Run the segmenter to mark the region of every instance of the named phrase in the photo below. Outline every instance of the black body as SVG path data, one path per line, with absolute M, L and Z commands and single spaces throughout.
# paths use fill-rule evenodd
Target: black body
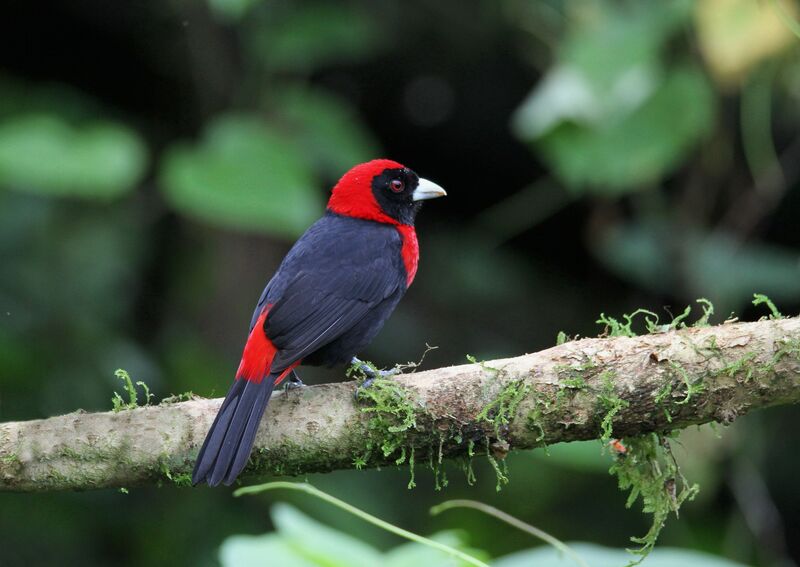
M 257 429 L 277 378 L 297 361 L 313 365 L 331 365 L 348 362 L 375 337 L 407 289 L 406 270 L 401 255 L 402 239 L 394 225 L 338 215 L 328 211 L 325 216 L 310 227 L 291 249 L 264 290 L 254 311 L 250 326 L 251 332 L 265 306 L 270 308 L 262 330 L 277 349 L 268 375 L 259 383 L 237 378 L 227 395 L 198 457 L 192 479 L 193 484 L 206 480 L 212 487 L 222 481 L 229 485 L 243 469 L 249 456 Z

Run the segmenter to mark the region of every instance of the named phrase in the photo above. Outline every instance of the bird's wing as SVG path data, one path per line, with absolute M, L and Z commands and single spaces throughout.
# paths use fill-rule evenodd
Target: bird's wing
M 400 263 L 400 238 L 394 227 L 381 227 L 374 224 L 330 219 L 302 237 L 291 251 L 266 289 L 257 311 L 269 308 L 263 327 L 265 334 L 277 350 L 271 366 L 271 372 L 280 372 L 348 331 L 375 307 L 397 292 L 405 280 Z
M 255 307 L 254 311 L 252 315 L 250 324 L 249 328 L 249 332 L 252 332 L 253 329 L 266 304 L 267 298 L 271 288 L 272 280 L 270 280 L 263 290 L 261 295 Z
M 400 283 L 396 273 L 384 259 L 377 258 L 367 265 L 355 269 L 351 267 L 338 273 L 312 271 L 301 274 L 291 282 L 280 299 L 270 309 L 263 330 L 278 350 L 272 366 L 272 372 L 278 372 L 336 339 L 361 321 L 370 311 L 397 291 Z

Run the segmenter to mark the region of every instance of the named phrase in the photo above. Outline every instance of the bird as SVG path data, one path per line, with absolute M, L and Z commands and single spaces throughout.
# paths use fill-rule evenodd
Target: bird
M 299 365 L 332 366 L 345 363 L 360 364 L 370 374 L 369 369 L 355 356 L 375 338 L 415 278 L 419 259 L 419 248 L 414 223 L 423 201 L 445 196 L 445 190 L 431 181 L 421 178 L 412 170 L 393 160 L 376 159 L 355 166 L 344 174 L 332 189 L 325 213 L 295 242 L 262 292 L 254 309 L 238 370 L 198 454 L 192 476 L 193 486 L 204 482 L 211 486 L 233 483 L 247 464 L 261 420 L 274 388 L 287 379 L 302 385 L 294 370 Z

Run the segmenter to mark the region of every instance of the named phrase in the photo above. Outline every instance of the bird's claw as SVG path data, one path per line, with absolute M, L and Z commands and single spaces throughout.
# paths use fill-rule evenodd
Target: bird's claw
M 367 382 L 371 383 L 377 378 L 388 378 L 400 373 L 399 368 L 394 368 L 387 370 L 376 370 L 370 365 L 362 361 L 356 357 L 353 357 L 350 364 L 363 373 L 367 378 L 364 382 L 365 385 Z
M 351 366 L 362 372 L 365 376 L 365 380 L 355 388 L 355 397 L 358 398 L 361 391 L 371 386 L 377 378 L 389 378 L 400 373 L 400 368 L 394 368 L 387 370 L 377 370 L 368 364 L 355 357 L 351 361 Z
M 305 385 L 294 370 L 292 370 L 289 376 L 284 385 L 284 392 L 288 395 L 289 391 L 301 388 L 305 386 Z

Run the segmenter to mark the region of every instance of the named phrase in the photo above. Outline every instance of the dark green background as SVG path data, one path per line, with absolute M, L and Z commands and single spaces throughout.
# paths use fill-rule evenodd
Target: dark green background
M 800 312 L 800 137 L 800 42 L 775 15 L 775 3 L 742 1 L 441 1 L 318 2 L 251 0 L 116 2 L 72 1 L 6 3 L 0 27 L 0 420 L 34 419 L 75 410 L 109 410 L 119 366 L 147 383 L 158 398 L 190 390 L 204 397 L 224 393 L 237 363 L 253 303 L 293 239 L 321 213 L 331 184 L 354 163 L 382 155 L 400 161 L 448 189 L 448 198 L 426 204 L 418 223 L 422 258 L 415 285 L 365 357 L 385 366 L 419 358 L 427 343 L 440 346 L 426 357 L 427 368 L 534 351 L 552 345 L 559 330 L 587 337 L 602 332 L 596 317 L 647 307 L 667 321 L 700 296 L 715 302 L 717 323 L 733 312 L 752 320 L 766 313 L 749 305 L 753 292 L 768 293 L 786 314 Z M 290 500 L 314 517 L 386 548 L 397 539 L 295 494 L 235 500 L 228 491 L 166 487 L 67 494 L 0 494 L 0 564 L 214 565 L 219 544 L 231 534 L 268 532 L 270 501 Z M 510 484 L 497 494 L 492 469 L 478 458 L 478 486 L 469 487 L 454 466 L 446 492 L 434 492 L 430 473 L 418 472 L 416 490 L 407 491 L 408 470 L 346 471 L 309 478 L 315 485 L 394 523 L 423 534 L 450 527 L 467 529 L 471 543 L 495 556 L 534 545 L 532 539 L 467 510 L 430 518 L 427 507 L 446 498 L 467 497 L 485 501 L 566 539 L 623 547 L 649 525 L 638 509 L 626 511 L 599 443 L 510 455 Z M 663 544 L 700 549 L 759 566 L 792 565 L 800 558 L 796 408 L 779 408 L 744 418 L 728 429 L 691 431 L 682 436 L 677 455 L 703 490 L 664 531 Z M 307 383 L 342 380 L 342 370 L 307 369 L 300 373 Z

